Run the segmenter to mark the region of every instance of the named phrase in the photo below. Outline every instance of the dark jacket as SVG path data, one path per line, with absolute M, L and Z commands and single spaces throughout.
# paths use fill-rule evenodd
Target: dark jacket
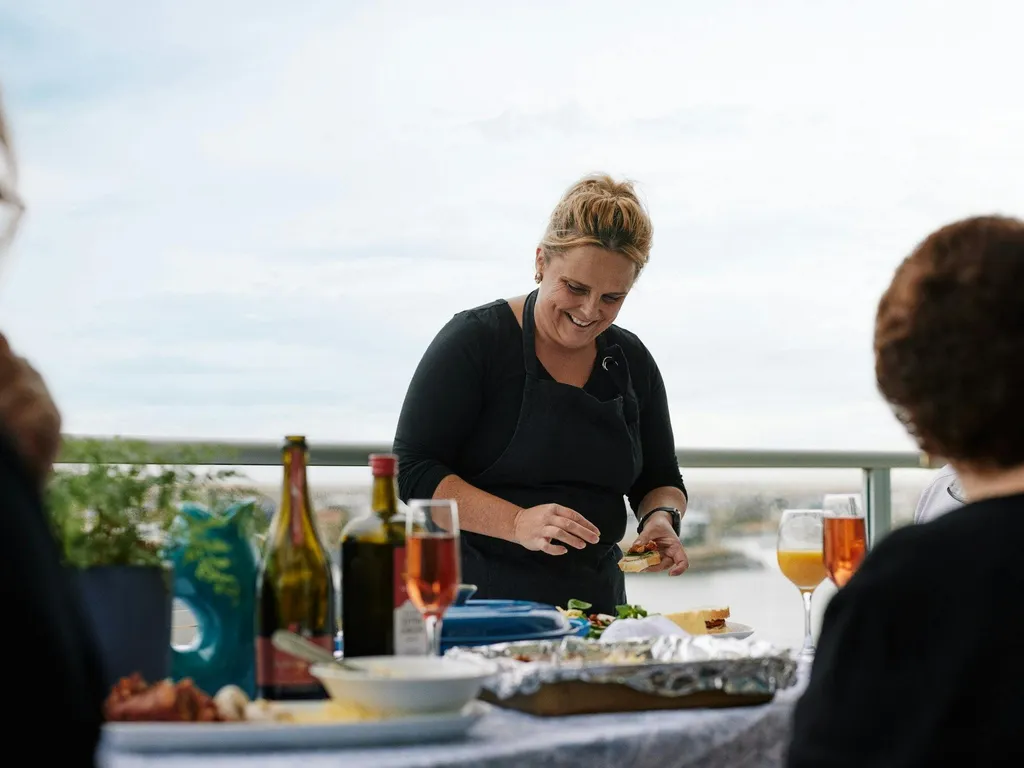
M 70 573 L 62 564 L 57 543 L 52 535 L 39 488 L 7 436 L 0 435 L 0 604 L 4 616 L 0 633 L 0 656 L 4 661 L 4 689 L 8 702 L 4 716 L 4 731 L 15 741 L 31 740 L 32 761 L 70 766 L 94 766 L 102 725 L 102 707 L 105 696 L 101 665 L 94 636 Z

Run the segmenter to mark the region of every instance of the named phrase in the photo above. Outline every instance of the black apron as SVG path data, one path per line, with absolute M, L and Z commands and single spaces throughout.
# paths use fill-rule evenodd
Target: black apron
M 536 355 L 534 310 L 537 294 L 535 290 L 525 301 L 522 318 L 525 383 L 521 408 L 514 436 L 499 458 L 480 474 L 465 479 L 473 485 L 525 509 L 545 503 L 557 503 L 579 512 L 601 530 L 599 544 L 588 544 L 582 551 L 568 546 L 566 554 L 557 556 L 527 550 L 514 542 L 471 532 L 462 532 L 462 581 L 477 585 L 476 599 L 521 599 L 565 607 L 573 597 L 593 604 L 592 612 L 614 613 L 615 606 L 626 602 L 624 576 L 617 564 L 622 555 L 618 544 L 625 534 L 627 508 L 624 497 L 642 470 L 638 406 L 625 355 L 619 345 L 609 345 L 603 334 L 597 337 L 597 355 L 591 376 L 609 376 L 619 394 L 605 403 L 581 388 L 542 377 L 542 369 Z

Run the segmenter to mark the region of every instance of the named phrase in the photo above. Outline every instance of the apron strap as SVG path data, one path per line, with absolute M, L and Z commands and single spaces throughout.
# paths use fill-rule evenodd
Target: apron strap
M 538 379 L 538 360 L 535 349 L 535 323 L 534 310 L 539 289 L 535 289 L 527 297 L 524 303 L 522 318 L 523 345 L 525 372 L 528 378 Z

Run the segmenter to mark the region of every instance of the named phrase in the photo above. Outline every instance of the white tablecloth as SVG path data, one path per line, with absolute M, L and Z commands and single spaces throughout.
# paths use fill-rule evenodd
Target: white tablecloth
M 108 768 L 268 768 L 299 766 L 303 768 L 430 768 L 446 766 L 486 768 L 652 768 L 779 768 L 783 763 L 793 708 L 804 688 L 809 669 L 803 665 L 797 684 L 779 693 L 771 703 L 754 707 L 586 715 L 558 718 L 536 717 L 494 707 L 462 741 L 412 746 L 255 753 L 178 753 L 146 754 L 115 753 L 101 748 L 101 765 Z

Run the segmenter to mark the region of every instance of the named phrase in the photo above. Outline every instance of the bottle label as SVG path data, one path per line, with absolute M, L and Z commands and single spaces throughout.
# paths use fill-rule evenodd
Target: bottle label
M 393 550 L 394 576 L 394 655 L 424 655 L 430 650 L 424 621 L 421 613 L 409 598 L 406 585 L 405 547 L 397 547 Z
M 320 682 L 310 674 L 308 663 L 274 647 L 270 639 L 265 637 L 256 637 L 256 686 L 306 686 Z M 305 637 L 311 642 L 333 653 L 335 644 L 334 638 L 328 635 Z

